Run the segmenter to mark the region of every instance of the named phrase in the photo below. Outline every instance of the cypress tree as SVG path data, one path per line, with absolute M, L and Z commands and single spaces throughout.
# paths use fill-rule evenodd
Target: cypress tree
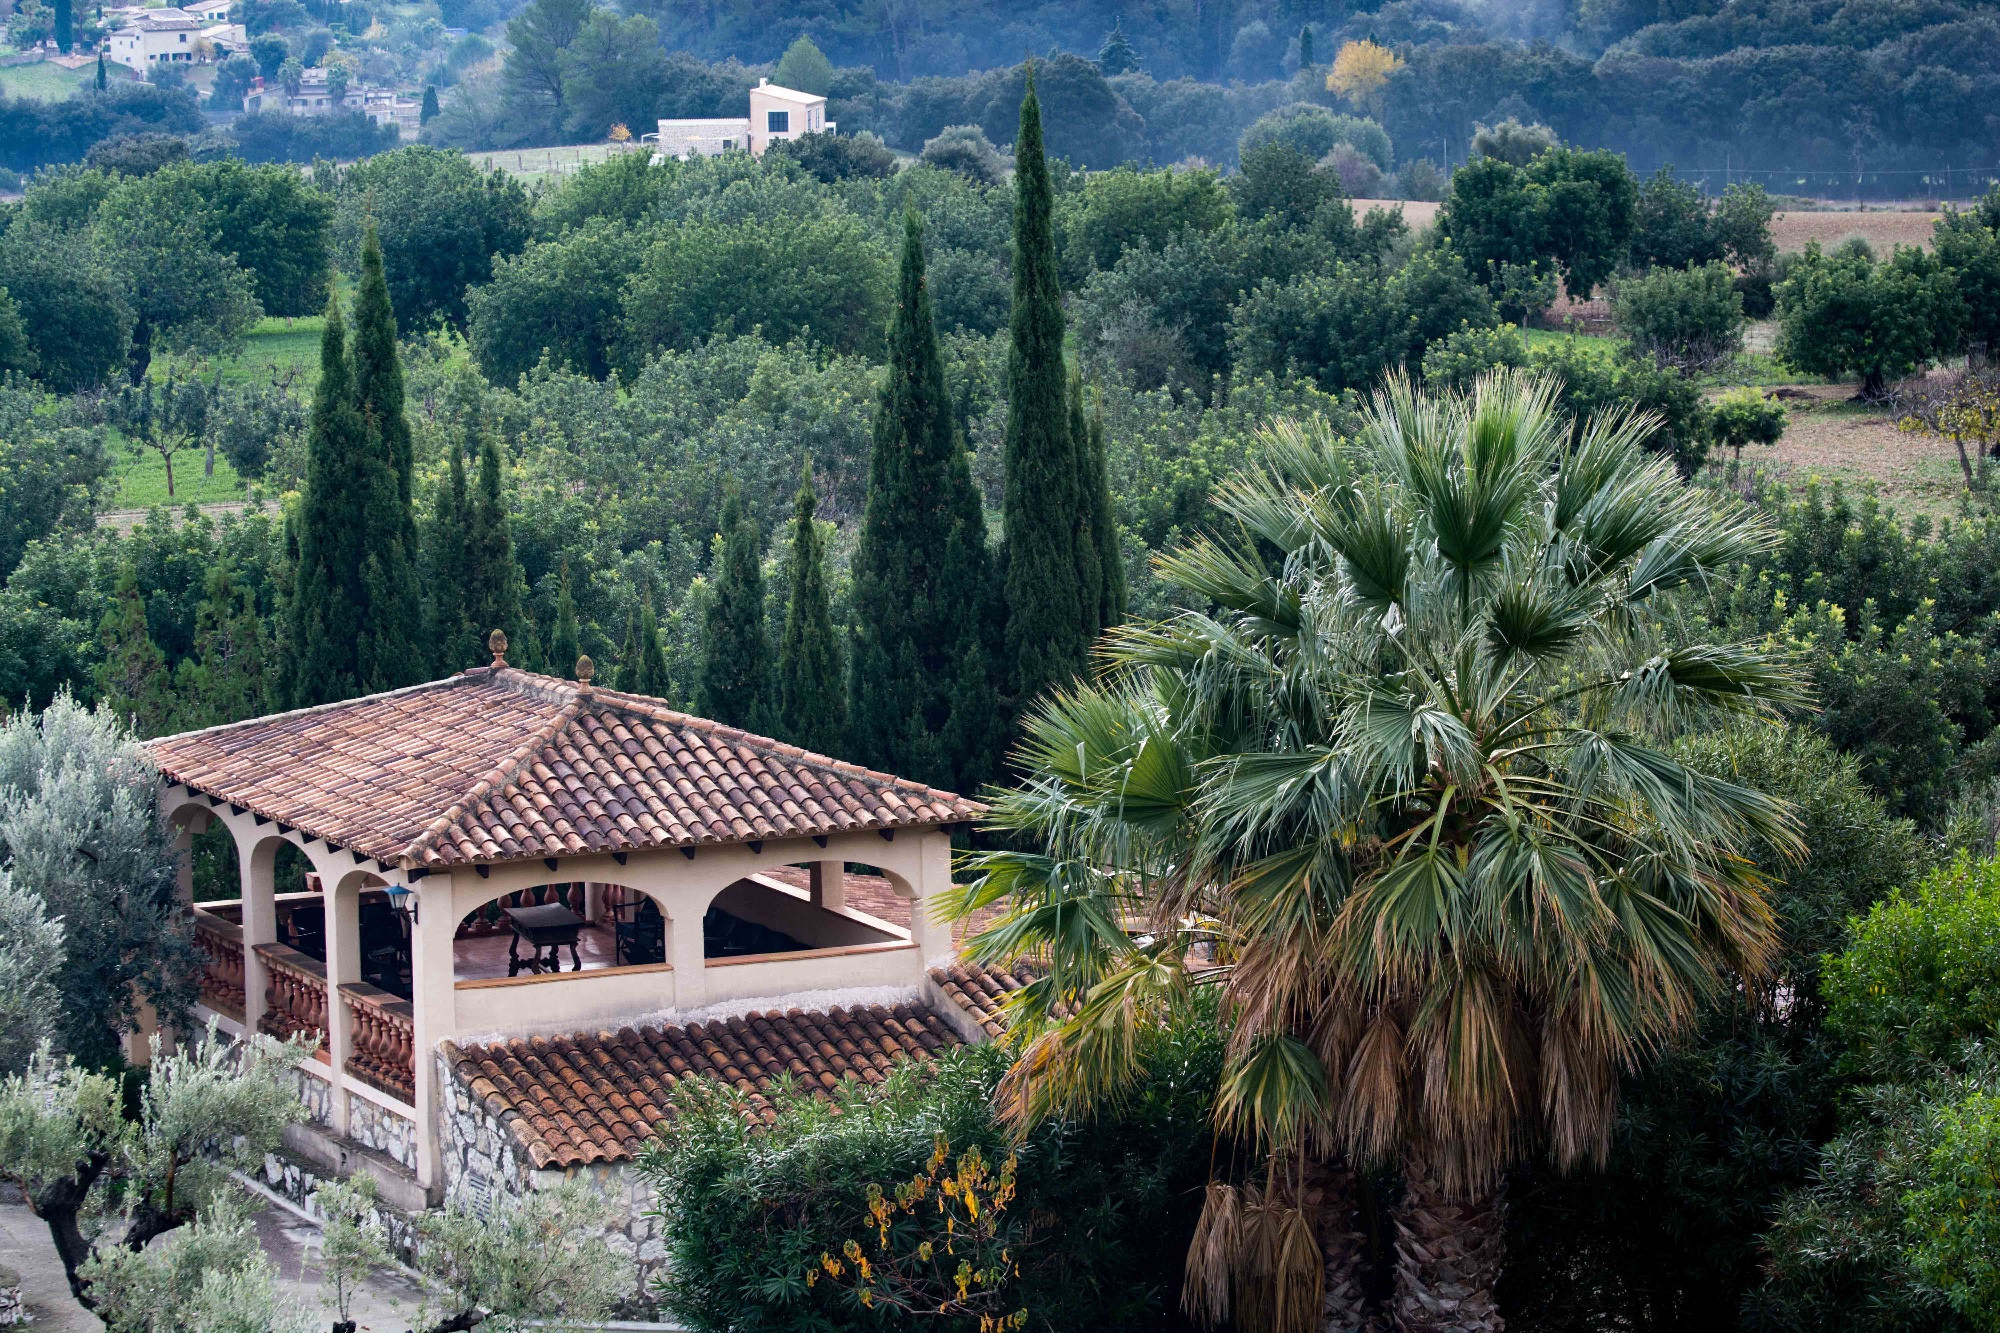
M 802 468 L 800 487 L 796 493 L 792 538 L 787 559 L 788 595 L 777 669 L 777 736 L 811 751 L 832 754 L 844 747 L 847 718 L 847 705 L 838 640 L 833 625 L 824 564 L 823 543 L 816 524 L 817 498 L 808 461 Z
M 135 731 L 144 738 L 168 733 L 176 702 L 164 656 L 151 638 L 144 603 L 138 590 L 135 570 L 128 562 L 121 572 L 112 605 L 101 622 L 99 637 L 106 654 L 96 673 L 100 698 L 120 719 L 129 719 Z
M 533 656 L 531 629 L 520 614 L 520 587 L 523 577 L 514 557 L 506 510 L 502 495 L 498 446 L 490 432 L 482 432 L 478 485 L 466 509 L 464 594 L 467 615 L 482 643 L 494 627 L 506 631 L 511 641 L 518 637 L 522 643 L 524 664 Z
M 868 497 L 853 566 L 853 646 L 849 698 L 852 749 L 861 762 L 935 785 L 970 789 L 990 773 L 997 726 L 988 627 L 993 620 L 984 513 L 954 420 L 926 284 L 921 224 L 907 211 L 895 309 L 888 334 L 888 364 L 876 411 Z
M 104 54 L 101 48 L 97 55 L 97 62 L 95 78 L 95 90 L 102 92 L 108 89 L 108 80 Z
M 663 698 L 668 690 L 667 668 L 660 641 L 657 617 L 649 593 L 643 599 L 639 614 L 629 622 L 626 643 L 620 659 L 618 688 L 625 692 Z
M 455 442 L 448 448 L 448 473 L 445 483 L 438 488 L 426 542 L 428 605 L 428 637 L 437 656 L 437 668 L 442 674 L 454 673 L 486 662 L 466 605 L 464 575 L 467 566 L 466 533 L 468 502 L 463 448 Z
M 1073 515 L 1080 625 L 1087 644 L 1094 642 L 1103 625 L 1104 588 L 1092 487 L 1093 476 L 1089 451 L 1089 427 L 1084 400 L 1084 387 L 1080 367 L 1071 367 L 1067 393 L 1069 429 L 1076 468 L 1075 491 L 1078 501 Z
M 1014 229 L 1014 282 L 1004 463 L 1005 675 L 1013 708 L 1024 709 L 1047 687 L 1067 681 L 1085 671 L 1089 641 L 1078 548 L 1079 474 L 1076 443 L 1065 401 L 1064 325 L 1052 222 L 1053 188 L 1044 155 L 1038 102 L 1031 68 L 1017 136 Z
M 560 564 L 556 605 L 556 618 L 549 649 L 549 674 L 569 676 L 581 654 L 580 626 L 572 591 L 567 559 Z
M 1093 515 L 1093 537 L 1097 547 L 1100 578 L 1101 609 L 1098 621 L 1099 631 L 1117 625 L 1124 618 L 1127 593 L 1122 551 L 1108 479 L 1102 397 L 1094 402 L 1086 442 L 1084 488 L 1087 504 Z
M 357 626 L 359 680 L 365 692 L 416 683 L 427 675 L 426 654 L 416 650 L 424 629 L 424 603 L 416 566 L 416 540 L 412 504 L 412 451 L 394 321 L 379 242 L 372 225 L 364 239 L 362 272 L 355 303 L 355 330 L 351 354 L 356 405 L 365 425 L 370 465 L 366 472 L 364 523 L 365 557 L 363 580 L 366 614 Z
M 180 727 L 198 728 L 238 721 L 269 711 L 270 702 L 265 635 L 252 592 L 226 557 L 212 565 L 205 576 L 203 600 L 196 610 L 193 654 L 182 662 L 176 674 L 176 691 L 181 702 Z
M 420 111 L 420 127 L 427 124 L 439 114 L 440 108 L 436 85 L 425 85 Z
M 705 620 L 699 696 L 702 715 L 725 724 L 754 731 L 765 724 L 770 665 L 761 570 L 762 540 L 754 520 L 744 513 L 739 496 L 732 493 L 725 503 L 714 577 L 715 597 Z
M 67 56 L 71 53 L 73 42 L 73 0 L 55 0 L 54 27 L 54 35 L 60 54 Z
M 362 586 L 366 533 L 364 511 L 374 469 L 365 425 L 355 403 L 343 323 L 336 298 L 329 301 L 322 338 L 320 373 L 310 418 L 305 488 L 296 515 L 297 554 L 286 636 L 291 707 L 302 707 L 349 698 L 361 693 L 357 633 L 366 603 Z
M 1307 24 L 1301 28 L 1299 36 L 1299 63 L 1301 69 L 1310 71 L 1315 65 L 1314 38 L 1311 25 Z
M 355 386 L 361 411 L 386 448 L 402 505 L 407 509 L 411 505 L 413 460 L 412 437 L 406 414 L 404 386 L 396 339 L 397 332 L 377 229 L 371 219 L 367 226 L 362 248 L 362 269 L 355 297 L 353 351 Z

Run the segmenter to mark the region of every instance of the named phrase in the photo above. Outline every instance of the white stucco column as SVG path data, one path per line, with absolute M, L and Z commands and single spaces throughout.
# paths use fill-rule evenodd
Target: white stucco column
M 275 906 L 275 862 L 280 841 L 275 835 L 259 839 L 253 831 L 246 836 L 231 826 L 237 837 L 241 890 L 241 920 L 244 948 L 245 982 L 245 1032 L 256 1032 L 267 1007 L 267 969 L 255 946 L 277 941 Z
M 412 884 L 417 919 L 412 928 L 412 985 L 415 1105 L 417 1120 L 417 1174 L 419 1182 L 434 1194 L 444 1186 L 437 1129 L 443 1111 L 437 1074 L 437 1046 L 457 1033 L 453 940 L 462 914 L 456 903 L 462 897 L 469 902 L 484 896 L 469 886 L 461 890 L 453 874 L 434 874 Z M 473 871 L 463 872 L 470 881 Z
M 935 920 L 936 897 L 951 887 L 951 845 L 949 835 L 933 828 L 923 832 L 915 874 L 911 879 L 916 892 L 911 908 L 911 939 L 918 947 L 919 956 L 925 966 L 948 959 L 952 951 L 951 927 Z
M 809 882 L 810 900 L 816 906 L 835 911 L 844 910 L 846 905 L 844 862 L 837 860 L 819 860 L 809 864 Z
M 360 872 L 336 864 L 341 854 L 311 858 L 320 878 L 325 925 L 325 965 L 328 995 L 328 1049 L 334 1076 L 330 1128 L 344 1135 L 348 1130 L 350 1107 L 347 1070 L 352 1043 L 352 1017 L 339 985 L 361 979 L 358 916 Z
M 674 1006 L 679 1009 L 699 1008 L 706 1003 L 707 989 L 702 919 L 709 896 L 689 896 L 685 901 L 675 900 L 674 910 L 666 914 L 667 956 L 674 969 Z

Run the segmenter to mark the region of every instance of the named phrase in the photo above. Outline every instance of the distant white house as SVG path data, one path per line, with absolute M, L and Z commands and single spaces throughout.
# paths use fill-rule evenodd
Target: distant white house
M 670 157 L 713 156 L 730 151 L 746 151 L 760 156 L 773 140 L 796 138 L 806 133 L 833 133 L 837 126 L 826 118 L 826 97 L 774 85 L 763 79 L 748 93 L 749 115 L 744 118 L 706 119 L 660 119 L 657 134 L 642 137 L 657 141 L 657 155 L 662 159 Z
M 116 24 L 106 41 L 106 60 L 131 68 L 143 76 L 162 63 L 190 63 L 219 59 L 248 48 L 245 25 L 228 22 L 230 0 L 216 0 L 186 8 L 125 8 L 106 11 L 106 20 Z

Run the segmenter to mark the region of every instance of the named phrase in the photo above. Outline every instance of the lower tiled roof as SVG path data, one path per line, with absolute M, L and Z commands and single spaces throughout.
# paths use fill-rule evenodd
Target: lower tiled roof
M 684 1025 L 517 1039 L 462 1047 L 446 1042 L 442 1048 L 457 1077 L 492 1116 L 506 1123 L 534 1167 L 565 1167 L 630 1160 L 668 1117 L 670 1091 L 679 1080 L 697 1075 L 717 1076 L 747 1095 L 752 1113 L 772 1122 L 776 1116 L 762 1094 L 783 1074 L 810 1091 L 830 1091 L 847 1077 L 878 1083 L 899 1058 L 925 1058 L 963 1043 L 943 1018 L 920 1006 L 905 1004 L 809 1012 L 797 1009 Z
M 954 960 L 950 965 L 930 968 L 930 978 L 948 999 L 973 1018 L 990 1038 L 1002 1035 L 1006 1026 L 1003 1004 L 1006 996 L 1042 976 L 1043 972 L 1037 965 L 1025 961 L 1017 962 L 1010 968 L 991 967 Z

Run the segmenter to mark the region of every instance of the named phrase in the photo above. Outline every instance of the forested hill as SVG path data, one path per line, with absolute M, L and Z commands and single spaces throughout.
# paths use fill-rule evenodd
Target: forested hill
M 1921 174 L 2000 165 L 2000 6 L 1972 0 L 1531 0 L 1516 5 L 1465 0 L 1401 0 L 1354 8 L 1332 0 L 1173 0 L 1141 7 L 1108 0 L 1028 6 L 990 0 L 836 0 L 778 6 L 752 0 L 632 0 L 627 9 L 656 23 L 665 48 L 713 61 L 767 64 L 803 34 L 841 67 L 836 89 L 891 143 L 920 134 L 946 114 L 978 122 L 984 102 L 1007 100 L 996 86 L 966 115 L 968 72 L 1016 66 L 1025 55 L 1066 51 L 1097 59 L 1115 27 L 1129 48 L 1133 69 L 1105 66 L 1123 106 L 1103 113 L 1131 155 L 1172 161 L 1175 148 L 1204 156 L 1272 104 L 1324 93 L 1325 68 L 1346 41 L 1370 39 L 1394 48 L 1405 61 L 1372 105 L 1404 158 L 1462 159 L 1474 125 L 1511 116 L 1548 123 L 1566 140 L 1625 151 L 1642 171 L 1669 162 L 1695 173 L 1752 170 L 1772 190 L 1810 192 L 1851 185 L 1855 173 L 1899 172 L 1908 191 L 1924 190 Z M 1300 74 L 1300 33 L 1310 27 L 1315 68 Z M 1181 80 L 1236 86 L 1230 97 L 1190 87 Z M 1895 192 L 1893 176 L 1862 183 L 1867 193 Z

